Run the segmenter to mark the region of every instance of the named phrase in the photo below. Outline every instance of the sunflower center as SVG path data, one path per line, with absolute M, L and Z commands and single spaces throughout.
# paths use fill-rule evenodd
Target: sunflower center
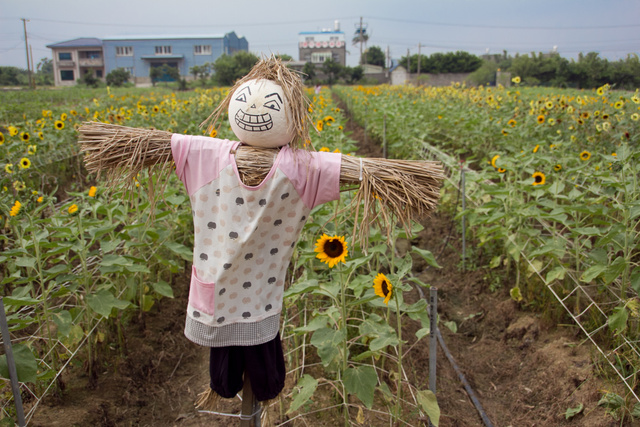
M 534 178 L 535 182 L 537 183 L 541 183 L 542 181 L 542 176 L 538 175 L 537 174 Z
M 331 239 L 325 243 L 324 248 L 324 252 L 330 257 L 335 258 L 340 256 L 343 254 L 344 250 L 343 244 L 337 239 Z
M 385 280 L 383 280 L 381 284 L 381 288 L 382 292 L 383 293 L 385 297 L 389 294 L 389 289 L 388 282 Z

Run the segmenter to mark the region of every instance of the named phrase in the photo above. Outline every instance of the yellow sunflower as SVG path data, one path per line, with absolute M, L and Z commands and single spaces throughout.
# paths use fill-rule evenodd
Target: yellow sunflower
M 31 163 L 29 159 L 25 157 L 21 159 L 19 165 L 21 169 L 28 169 L 31 165 Z
M 515 84 L 517 84 L 521 83 L 521 78 L 518 76 L 512 78 L 512 82 Z
M 537 185 L 541 185 L 545 184 L 546 178 L 543 172 L 534 172 L 532 176 L 534 178 L 534 182 L 531 184 L 535 186 Z
M 213 129 L 210 134 L 211 139 L 212 138 L 216 138 L 218 133 L 216 129 Z
M 506 169 L 504 168 L 498 168 L 498 172 L 501 173 L 505 173 L 506 171 Z
M 348 255 L 347 244 L 345 241 L 344 236 L 339 236 L 335 235 L 331 237 L 324 233 L 321 238 L 317 240 L 316 247 L 314 251 L 319 253 L 315 256 L 331 268 L 332 268 L 339 262 L 346 262 L 346 256 Z
M 10 211 L 10 216 L 15 217 L 13 216 L 17 216 L 20 211 L 21 207 L 22 206 L 20 202 L 16 200 Z
M 39 133 L 38 131 L 38 135 L 39 139 L 44 140 L 44 134 L 41 130 Z
M 14 172 L 13 169 L 13 164 L 9 163 L 7 163 L 4 168 L 6 173 L 8 174 L 12 174 Z
M 37 146 L 35 145 L 29 145 L 28 148 L 28 153 L 29 155 L 33 155 L 35 154 L 37 150 Z
M 4 144 L 5 140 L 4 134 L 0 132 L 0 145 Z
M 322 120 L 318 120 L 316 126 L 318 131 L 322 131 L 323 130 L 324 122 Z
M 14 136 L 18 134 L 18 130 L 17 128 L 13 126 L 9 126 L 8 128 L 10 137 L 11 136 Z
M 377 295 L 384 299 L 384 303 L 387 305 L 393 293 L 393 286 L 387 278 L 383 273 L 378 273 L 373 282 L 374 283 L 373 287 L 376 295 Z
M 557 163 L 554 167 L 555 172 L 556 171 L 560 171 L 562 169 L 562 165 L 558 164 Z
M 88 196 L 91 197 L 95 197 L 95 196 L 97 192 L 97 188 L 95 186 L 91 186 L 88 192 Z
M 591 156 L 591 153 L 585 150 L 584 151 L 580 153 L 580 159 L 584 161 L 589 160 Z
M 54 127 L 59 130 L 65 129 L 64 128 L 65 126 L 63 121 L 57 120 L 56 122 L 55 120 Z
M 322 146 L 324 147 L 321 147 L 319 151 L 322 152 L 329 152 L 331 151 L 328 147 Z
M 491 160 L 491 165 L 495 168 L 497 168 L 496 163 L 500 156 L 501 155 L 495 155 Z
M 60 117 L 60 118 L 62 121 L 66 121 L 68 116 L 67 115 L 66 113 L 62 113 Z
M 512 128 L 516 126 L 517 122 L 515 119 L 510 119 L 507 123 L 511 128 L 512 126 Z
M 22 181 L 19 181 L 17 180 L 13 182 L 13 188 L 17 191 L 22 191 L 26 188 L 26 184 Z
M 22 132 L 20 136 L 21 140 L 24 142 L 28 142 L 30 138 L 30 135 L 26 132 Z
M 75 204 L 71 204 L 73 205 L 69 206 L 68 211 L 69 214 L 73 214 L 77 212 L 78 210 L 78 206 Z
M 541 115 L 538 116 L 537 119 L 538 124 L 542 124 L 545 123 L 545 116 L 541 114 Z

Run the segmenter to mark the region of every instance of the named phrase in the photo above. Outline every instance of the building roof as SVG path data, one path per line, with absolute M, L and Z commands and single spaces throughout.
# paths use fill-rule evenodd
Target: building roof
M 45 46 L 48 48 L 63 48 L 67 47 L 68 48 L 75 47 L 79 48 L 80 47 L 102 47 L 102 40 L 95 38 L 78 38 L 70 40 L 52 44 Z
M 102 39 L 105 41 L 135 40 L 158 40 L 181 39 L 221 39 L 226 36 L 223 34 L 202 34 L 198 35 L 130 35 L 118 36 L 106 37 Z
M 300 32 L 299 35 L 303 35 L 320 34 L 344 34 L 344 32 L 340 31 L 312 31 L 308 32 Z

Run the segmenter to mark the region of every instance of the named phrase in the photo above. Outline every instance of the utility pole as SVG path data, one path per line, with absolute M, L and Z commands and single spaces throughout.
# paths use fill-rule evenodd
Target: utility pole
M 34 66 L 33 58 L 32 45 L 29 45 L 30 54 L 31 62 L 31 68 L 33 73 L 33 77 L 32 81 L 33 85 L 33 89 L 36 89 L 36 80 L 35 76 L 36 72 L 36 68 Z
M 421 43 L 419 43 L 418 46 L 418 55 L 417 68 L 418 80 L 420 76 L 421 66 Z
M 26 22 L 28 22 L 28 20 L 24 18 L 20 18 L 23 22 L 25 41 L 26 58 L 28 71 L 29 82 L 29 86 L 31 89 L 33 85 L 32 78 L 32 72 L 30 62 L 30 58 L 28 40 L 27 35 Z
M 407 72 L 409 75 L 409 77 L 411 73 L 410 66 L 410 50 L 408 47 L 407 52 Z
M 363 43 L 365 42 L 365 38 L 366 28 L 363 24 L 363 19 L 361 16 L 359 26 L 356 30 L 357 35 L 357 39 L 360 44 L 360 59 L 359 64 L 362 65 L 364 64 L 363 51 Z M 356 43 L 354 40 L 354 44 Z

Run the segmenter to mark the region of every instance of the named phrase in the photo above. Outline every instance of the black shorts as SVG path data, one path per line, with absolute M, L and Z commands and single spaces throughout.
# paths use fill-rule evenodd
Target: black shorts
M 243 387 L 243 376 L 245 372 L 250 380 L 253 393 L 258 401 L 273 399 L 283 390 L 286 373 L 281 342 L 279 332 L 274 339 L 263 344 L 251 346 L 212 347 L 210 354 L 210 374 L 211 380 L 210 385 L 211 389 L 224 398 L 233 398 Z

